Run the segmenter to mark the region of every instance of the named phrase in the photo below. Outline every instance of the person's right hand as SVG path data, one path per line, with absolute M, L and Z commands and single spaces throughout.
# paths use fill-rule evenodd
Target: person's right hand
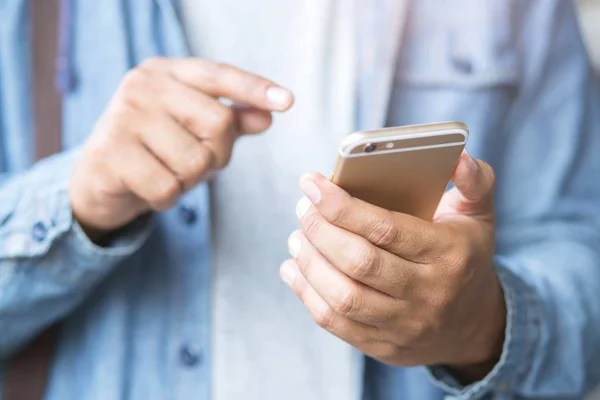
M 201 59 L 165 59 L 155 58 L 144 62 L 125 77 L 110 104 L 87 141 L 70 183 L 70 200 L 74 216 L 86 232 L 95 234 L 112 231 L 128 224 L 139 216 L 152 210 L 159 211 L 172 207 L 183 193 L 209 177 L 213 171 L 223 168 L 228 162 L 234 141 L 242 134 L 258 133 L 268 128 L 272 121 L 271 111 L 285 111 L 291 107 L 293 99 L 292 93 L 263 78 L 230 66 Z M 218 101 L 220 97 L 232 100 L 237 105 L 229 107 Z

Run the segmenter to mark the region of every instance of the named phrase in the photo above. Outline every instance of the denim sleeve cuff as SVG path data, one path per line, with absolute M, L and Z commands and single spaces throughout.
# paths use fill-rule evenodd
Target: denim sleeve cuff
M 141 218 L 119 232 L 106 247 L 99 247 L 89 239 L 72 215 L 69 199 L 67 185 L 65 182 L 40 189 L 33 193 L 28 193 L 19 200 L 9 220 L 0 227 L 0 260 L 5 259 L 22 260 L 21 264 L 31 266 L 18 270 L 25 273 L 29 270 L 41 268 L 55 279 L 67 285 L 93 283 L 110 271 L 111 267 L 117 264 L 136 252 L 144 244 L 152 229 L 152 218 L 149 216 Z M 39 260 L 34 263 L 26 261 L 33 259 Z
M 500 359 L 489 374 L 482 380 L 466 386 L 460 384 L 456 378 L 446 368 L 437 366 L 429 367 L 428 371 L 435 384 L 444 390 L 450 396 L 446 399 L 461 400 L 472 400 L 490 397 L 501 399 L 511 399 L 515 397 L 510 389 L 519 387 L 519 383 L 523 381 L 530 367 L 535 344 L 539 335 L 540 310 L 533 290 L 526 284 L 524 280 L 514 273 L 510 260 L 502 257 L 497 257 L 495 261 L 496 271 L 504 291 L 507 310 L 507 323 L 505 331 L 505 339 Z

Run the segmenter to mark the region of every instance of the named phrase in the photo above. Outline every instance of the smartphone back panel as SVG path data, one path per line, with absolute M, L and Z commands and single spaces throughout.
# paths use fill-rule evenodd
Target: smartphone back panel
M 463 149 L 468 135 L 467 127 L 460 123 L 438 124 L 392 128 L 368 132 L 360 132 L 352 135 L 343 142 L 333 176 L 332 181 L 347 191 L 353 196 L 383 208 L 412 215 L 430 221 L 449 182 L 450 177 Z

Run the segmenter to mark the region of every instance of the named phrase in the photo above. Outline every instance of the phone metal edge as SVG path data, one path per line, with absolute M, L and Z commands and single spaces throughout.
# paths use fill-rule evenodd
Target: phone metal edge
M 426 149 L 447 147 L 458 146 L 466 144 L 469 136 L 469 131 L 463 123 L 464 128 L 460 127 L 423 132 L 413 133 L 400 133 L 395 135 L 383 136 L 375 138 L 362 137 L 353 141 L 353 137 L 362 136 L 367 132 L 359 132 L 352 134 L 345 139 L 345 141 L 351 142 L 339 148 L 339 156 L 346 158 L 350 158 L 364 156 L 368 156 Z M 370 143 L 376 143 L 424 138 L 436 136 L 444 136 L 458 134 L 463 135 L 464 141 L 460 142 L 447 143 L 423 146 L 385 150 L 372 153 L 361 153 L 351 154 L 356 147 L 363 146 Z
M 407 148 L 384 150 L 371 153 L 367 153 L 345 154 L 340 153 L 341 157 L 348 159 L 348 158 L 367 157 L 377 155 L 396 153 L 424 150 L 430 149 L 452 147 L 465 145 L 466 141 L 462 142 L 448 143 L 432 145 L 424 146 L 418 146 Z

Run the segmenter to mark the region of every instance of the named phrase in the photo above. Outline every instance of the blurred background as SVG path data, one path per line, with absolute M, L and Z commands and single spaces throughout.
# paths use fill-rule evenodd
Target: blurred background
M 588 47 L 592 61 L 596 68 L 597 75 L 600 76 L 600 0 L 578 0 L 578 2 L 581 25 L 586 43 Z
M 577 0 L 579 9 L 580 23 L 583 32 L 584 38 L 588 48 L 593 65 L 594 63 L 599 84 L 600 86 L 600 0 Z M 600 389 L 599 389 L 587 400 L 600 400 Z

